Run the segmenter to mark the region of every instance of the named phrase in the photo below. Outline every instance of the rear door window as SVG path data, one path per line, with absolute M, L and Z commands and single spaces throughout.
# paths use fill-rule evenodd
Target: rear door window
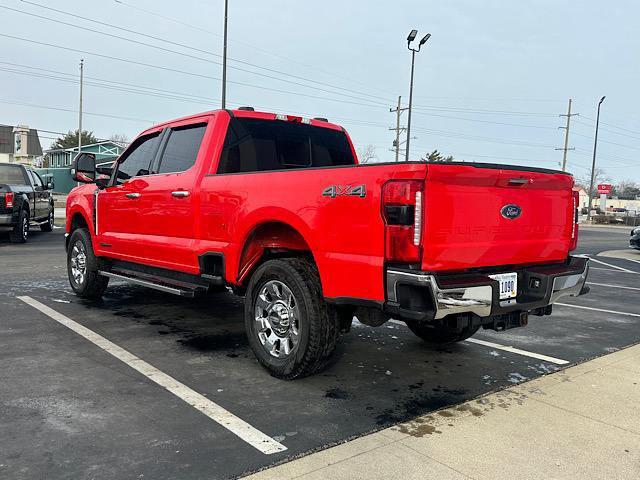
M 168 139 L 161 158 L 158 173 L 175 173 L 185 171 L 189 169 L 195 164 L 206 128 L 206 124 L 199 124 L 181 127 L 170 130 Z
M 345 133 L 341 131 L 299 123 L 245 118 L 231 118 L 217 173 L 233 173 L 290 169 L 295 168 L 324 167 L 348 165 L 355 165 L 355 159 L 349 142 Z
M 26 179 L 24 175 L 22 167 L 18 166 L 8 165 L 4 165 L 0 164 L 0 184 L 19 185 L 25 185 L 29 184 Z
M 120 184 L 129 179 L 138 176 L 148 175 L 151 163 L 154 158 L 158 148 L 160 132 L 154 134 L 142 137 L 135 141 L 123 154 L 119 160 L 115 183 Z

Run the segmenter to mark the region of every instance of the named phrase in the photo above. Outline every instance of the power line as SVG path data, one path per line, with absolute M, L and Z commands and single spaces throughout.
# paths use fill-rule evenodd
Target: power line
M 265 49 L 257 45 L 239 40 L 230 38 L 229 43 L 234 44 L 243 45 L 249 47 L 253 50 L 308 68 L 318 71 L 336 78 L 340 78 L 354 84 L 360 85 L 379 92 L 388 93 L 382 90 L 345 76 L 319 68 L 315 65 L 309 64 Z M 130 4 L 121 0 L 114 0 L 114 2 L 119 4 L 162 19 L 215 36 L 222 37 L 222 35 L 210 30 L 179 20 L 175 18 L 166 16 L 154 11 L 144 9 L 135 5 Z M 384 99 L 382 96 L 376 98 Z
M 113 34 L 67 22 L 4 6 L 0 7 L 18 13 L 61 24 L 75 28 L 103 35 L 171 53 L 218 65 L 222 65 L 221 63 L 195 55 L 188 54 L 156 45 Z M 85 20 L 125 31 L 152 39 L 156 41 L 161 41 L 184 48 L 196 51 L 220 58 L 221 55 L 181 43 L 169 41 L 162 38 L 110 24 L 32 2 L 21 0 L 26 3 L 42 8 Z M 262 66 L 249 62 L 229 57 L 229 59 L 237 63 L 273 73 L 274 73 L 339 90 L 380 99 L 386 101 L 385 97 L 380 97 L 319 81 L 305 77 Z M 304 86 L 307 88 L 318 88 L 293 82 L 235 66 L 229 66 L 229 68 L 277 80 Z M 340 94 L 339 92 L 328 91 L 331 93 Z M 362 100 L 367 101 L 361 97 L 354 97 Z
M 262 90 L 269 91 L 291 95 L 349 104 L 378 108 L 377 106 L 341 99 L 309 94 L 274 88 L 255 85 L 243 82 L 231 81 L 227 81 L 230 83 Z M 162 98 L 172 98 L 178 100 L 184 100 L 204 104 L 211 106 L 213 103 L 217 103 L 217 99 L 212 98 L 172 92 L 183 97 L 190 97 L 200 99 L 195 101 L 190 98 L 178 98 L 174 96 L 164 95 L 152 95 Z M 77 80 L 56 77 L 49 75 L 32 72 L 22 72 L 18 70 L 9 69 L 0 67 L 0 70 L 23 75 L 30 75 L 36 77 L 54 79 L 64 81 L 68 83 L 77 83 Z M 112 83 L 127 86 L 156 90 L 162 92 L 163 90 L 139 86 L 122 82 L 114 82 L 107 80 L 94 77 L 86 77 L 99 81 Z M 86 82 L 86 84 L 114 90 L 136 93 L 142 93 L 137 91 L 124 88 L 117 88 L 94 83 Z M 63 75 L 69 75 L 69 73 L 50 70 L 42 70 Z M 8 62 L 0 62 L 0 64 L 11 64 Z M 219 80 L 217 77 L 209 77 L 212 79 Z M 34 69 L 34 67 L 26 67 Z M 163 92 L 171 92 L 165 90 Z
M 37 108 L 60 111 L 66 112 L 77 113 L 77 110 L 72 109 L 68 109 L 60 107 L 55 107 L 37 104 L 33 104 L 21 102 L 5 99 L 0 98 L 0 103 Z M 119 116 L 110 114 L 90 112 L 82 112 L 86 115 L 90 115 L 109 118 L 123 120 L 146 123 L 155 123 L 151 120 L 128 117 Z
M 354 90 L 296 75 L 237 59 L 228 58 L 238 63 L 271 72 L 340 90 L 381 100 L 385 103 L 332 91 L 298 83 L 234 66 L 228 67 L 244 72 L 300 86 L 319 90 L 377 104 L 383 106 L 389 102 L 387 98 L 369 94 L 365 92 Z M 2 8 L 23 14 L 81 29 L 149 47 L 218 65 L 222 65 L 212 60 L 147 43 L 101 31 L 54 19 L 4 6 L 0 6 Z M 93 19 L 25 0 L 21 2 L 59 13 L 142 36 L 217 57 L 220 55 L 182 43 L 170 41 L 151 35 Z M 440 107 L 426 106 L 417 106 L 413 108 L 431 109 L 447 111 L 479 113 L 488 114 L 526 115 L 543 116 L 553 116 L 553 114 L 537 112 L 520 112 L 484 110 L 475 109 L 471 110 L 457 108 L 444 110 Z M 124 5 L 131 6 L 122 2 L 117 2 Z

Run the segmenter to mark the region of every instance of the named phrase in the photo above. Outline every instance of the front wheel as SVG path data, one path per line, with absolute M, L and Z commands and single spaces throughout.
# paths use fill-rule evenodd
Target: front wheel
M 289 380 L 309 375 L 319 370 L 325 366 L 334 350 L 339 334 L 340 326 L 337 316 L 333 310 L 324 300 L 317 270 L 312 263 L 303 259 L 294 258 L 270 260 L 261 265 L 252 276 L 248 286 L 245 298 L 245 325 L 250 345 L 259 362 L 275 377 Z
M 108 278 L 98 274 L 99 259 L 93 253 L 92 243 L 90 234 L 88 230 L 80 228 L 72 232 L 67 253 L 67 263 L 69 282 L 74 292 L 80 297 L 90 299 L 97 299 L 101 298 L 108 285 Z
M 423 322 L 410 321 L 406 321 L 407 325 L 412 332 L 431 346 L 445 346 L 465 340 L 473 335 L 478 331 L 479 327 L 468 327 L 459 332 L 455 332 L 440 328 L 431 327 Z

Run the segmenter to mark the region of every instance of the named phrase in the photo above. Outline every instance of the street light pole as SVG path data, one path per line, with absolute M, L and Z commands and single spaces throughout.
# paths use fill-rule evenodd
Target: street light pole
M 82 144 L 82 134 L 83 100 L 83 59 L 81 59 L 80 66 L 80 80 L 79 111 L 78 134 L 78 154 L 82 153 L 81 152 Z
M 591 218 L 591 214 L 593 195 L 596 160 L 597 141 L 598 137 L 599 118 L 601 105 L 606 98 L 607 97 L 603 96 L 598 103 L 596 123 L 594 141 L 592 165 L 589 193 L 589 200 L 587 216 L 588 222 Z
M 224 7 L 224 20 L 223 43 L 223 60 L 222 85 L 221 106 L 222 110 L 226 108 L 226 85 L 227 63 L 227 34 L 228 12 L 228 0 L 225 0 Z
M 405 161 L 409 161 L 410 142 L 412 111 L 412 99 L 414 78 L 415 50 L 411 49 L 412 53 L 411 73 L 410 86 L 409 99 L 408 110 L 407 133 L 406 146 L 405 157 Z
M 405 156 L 405 161 L 409 161 L 411 130 L 412 106 L 413 89 L 414 79 L 415 54 L 420 51 L 421 47 L 429 40 L 431 34 L 426 34 L 420 41 L 417 49 L 411 48 L 411 43 L 416 37 L 418 31 L 414 29 L 409 34 L 407 38 L 407 47 L 412 53 L 410 88 L 408 109 L 407 134 Z

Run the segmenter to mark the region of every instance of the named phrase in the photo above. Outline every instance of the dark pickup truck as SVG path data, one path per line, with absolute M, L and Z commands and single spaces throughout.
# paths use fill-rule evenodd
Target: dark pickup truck
M 54 183 L 49 182 L 45 184 L 40 176 L 34 171 L 22 165 L 0 163 L 0 231 L 10 230 L 10 240 L 15 243 L 23 243 L 27 241 L 30 226 L 39 226 L 42 231 L 50 232 L 53 228 L 54 222 L 54 204 L 51 192 Z

